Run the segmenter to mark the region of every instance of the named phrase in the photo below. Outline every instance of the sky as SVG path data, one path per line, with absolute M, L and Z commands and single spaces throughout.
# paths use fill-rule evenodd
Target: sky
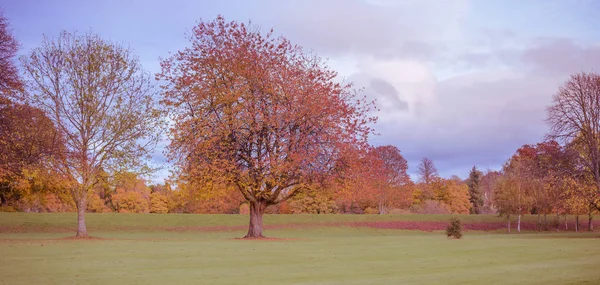
M 160 72 L 159 59 L 190 45 L 185 35 L 200 21 L 211 21 L 219 14 L 229 21 L 250 22 L 265 31 L 273 27 L 275 35 L 280 35 L 328 60 L 330 66 L 338 72 L 341 80 L 354 82 L 357 87 L 363 87 L 366 96 L 377 101 L 379 122 L 374 126 L 378 134 L 370 139 L 372 145 L 396 145 L 409 163 L 409 173 L 415 180 L 419 161 L 425 156 L 432 160 L 443 177 L 458 176 L 465 179 L 474 165 L 483 170 L 497 170 L 521 145 L 541 142 L 548 130 L 545 109 L 551 102 L 553 95 L 570 75 L 577 72 L 597 72 L 600 66 L 600 1 L 590 0 L 396 0 L 254 0 L 190 1 L 124 0 L 83 1 L 67 0 L 0 0 L 0 8 L 11 23 L 14 35 L 21 44 L 20 54 L 26 54 L 41 43 L 43 36 L 57 37 L 61 30 L 86 32 L 93 31 L 105 39 L 128 45 L 139 57 L 146 70 L 152 73 Z M 163 151 L 166 139 L 152 155 L 156 162 L 165 163 Z M 168 175 L 166 168 L 155 175 L 156 182 Z

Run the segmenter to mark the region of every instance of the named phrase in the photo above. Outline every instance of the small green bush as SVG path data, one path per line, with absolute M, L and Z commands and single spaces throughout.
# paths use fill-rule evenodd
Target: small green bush
M 450 222 L 446 230 L 447 237 L 453 237 L 459 240 L 462 236 L 462 227 L 461 220 L 456 217 L 450 218 Z

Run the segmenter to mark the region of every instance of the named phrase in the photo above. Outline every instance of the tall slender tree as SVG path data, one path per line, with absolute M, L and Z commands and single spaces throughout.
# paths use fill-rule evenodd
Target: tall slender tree
M 471 204 L 470 211 L 471 214 L 480 214 L 482 209 L 484 200 L 483 199 L 481 183 L 482 173 L 474 165 L 471 171 L 470 170 L 469 177 L 467 183 L 469 190 L 469 196 L 470 196 L 469 200 Z
M 144 164 L 145 155 L 155 146 L 159 138 L 158 132 L 162 125 L 162 117 L 156 103 L 150 75 L 143 70 L 138 59 L 126 48 L 118 44 L 109 42 L 90 32 L 82 36 L 63 31 L 57 39 L 44 38 L 41 46 L 35 49 L 27 56 L 22 57 L 22 64 L 28 80 L 27 100 L 47 113 L 65 140 L 65 148 L 64 159 L 55 166 L 76 182 L 70 191 L 78 209 L 77 237 L 84 237 L 88 235 L 85 220 L 88 194 L 98 182 L 101 172 L 122 168 L 133 168 Z

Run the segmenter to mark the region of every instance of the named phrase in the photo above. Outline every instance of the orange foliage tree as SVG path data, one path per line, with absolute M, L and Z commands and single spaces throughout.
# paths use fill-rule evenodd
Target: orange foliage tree
M 565 214 L 567 209 L 563 195 L 568 189 L 566 188 L 567 184 L 563 181 L 575 173 L 571 154 L 565 149 L 559 145 L 556 141 L 551 140 L 532 145 L 525 145 L 518 149 L 514 156 L 508 162 L 505 175 L 511 175 L 513 180 L 520 179 L 517 183 L 521 183 L 527 192 L 531 212 L 538 214 L 538 222 L 540 229 L 542 228 L 540 214 L 544 214 L 544 227 L 547 227 L 547 222 L 546 215 L 549 213 Z
M 335 174 L 326 184 L 338 203 L 342 212 L 364 212 L 385 214 L 392 208 L 408 208 L 412 202 L 412 183 L 407 173 L 407 164 L 397 147 L 386 145 L 363 150 L 347 149 L 336 163 Z
M 146 184 L 145 180 L 140 178 L 137 173 L 127 172 L 121 172 L 115 174 L 114 178 L 116 187 L 115 192 L 111 197 L 113 205 L 116 211 L 123 213 L 148 213 L 150 209 L 150 199 L 151 189 Z
M 234 213 L 239 212 L 240 206 L 244 200 L 243 196 L 235 188 L 236 186 L 218 177 L 198 173 L 192 177 L 184 173 L 180 173 L 175 182 L 177 186 L 175 190 L 171 194 L 171 202 L 170 211 L 184 213 L 203 213 L 207 214 L 228 213 Z
M 503 168 L 503 176 L 496 181 L 494 196 L 496 205 L 501 216 L 506 216 L 508 221 L 508 230 L 510 233 L 510 223 L 511 215 L 517 215 L 518 219 L 517 229 L 520 233 L 520 226 L 521 216 L 529 212 L 535 204 L 534 198 L 543 186 L 536 177 L 531 167 L 532 158 L 536 154 L 528 148 L 520 148 L 514 156 L 506 162 Z
M 150 213 L 152 213 L 165 214 L 169 212 L 168 204 L 169 200 L 168 202 L 169 197 L 163 193 L 157 192 L 152 192 L 150 195 Z
M 200 169 L 225 179 L 237 188 L 250 205 L 250 220 L 247 238 L 262 237 L 262 217 L 267 207 L 287 200 L 303 189 L 309 189 L 321 174 L 328 173 L 343 145 L 365 146 L 367 137 L 372 131 L 368 124 L 376 120 L 367 115 L 373 105 L 358 97 L 352 86 L 334 82 L 337 74 L 326 66 L 322 59 L 301 49 L 282 37 L 274 37 L 272 31 L 263 36 L 258 29 L 240 23 L 228 22 L 220 16 L 212 22 L 201 22 L 193 28 L 190 38 L 192 45 L 161 62 L 162 72 L 156 78 L 165 81 L 163 101 L 170 111 L 174 123 L 170 148 L 170 158 L 191 175 Z
M 55 172 L 52 168 L 41 164 L 36 164 L 24 168 L 22 172 L 23 176 L 18 182 L 17 187 L 20 194 L 20 199 L 14 203 L 17 209 L 21 211 L 44 212 L 66 212 L 74 210 L 74 204 L 67 190 L 71 181 L 61 178 L 60 173 Z
M 375 147 L 370 152 L 374 159 L 374 163 L 371 165 L 372 169 L 375 186 L 378 214 L 386 214 L 391 208 L 406 207 L 410 206 L 411 192 L 409 192 L 411 183 L 410 178 L 407 173 L 408 165 L 406 161 L 397 147 L 389 145 Z
M 62 176 L 54 171 L 54 162 L 60 159 L 62 144 L 61 137 L 51 120 L 39 109 L 26 105 L 12 102 L 7 99 L 0 98 L 0 200 L 3 207 L 15 202 L 26 195 L 35 193 L 28 190 L 34 181 L 43 181 L 52 184 L 56 184 L 56 180 L 62 180 Z
M 9 23 L 0 10 L 0 95 L 10 95 L 13 93 L 22 89 L 22 84 L 19 78 L 17 69 L 13 61 L 19 47 L 19 44 L 11 33 Z
M 435 196 L 434 200 L 447 205 L 452 213 L 463 214 L 469 214 L 470 207 L 469 192 L 468 185 L 454 179 L 433 178 L 431 182 L 431 187 Z
M 345 149 L 335 161 L 332 175 L 328 177 L 324 182 L 324 188 L 335 197 L 335 201 L 340 212 L 349 213 L 362 213 L 368 207 L 373 207 L 375 204 L 375 198 L 374 187 L 369 183 L 374 175 L 371 168 L 369 167 L 374 156 L 369 156 L 366 150 Z

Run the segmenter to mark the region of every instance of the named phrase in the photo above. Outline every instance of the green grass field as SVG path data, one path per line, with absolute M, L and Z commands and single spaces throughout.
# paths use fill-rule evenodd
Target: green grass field
M 429 221 L 446 221 L 450 216 L 413 215 L 401 216 L 354 215 L 274 215 L 265 217 L 265 224 L 273 226 L 285 224 L 290 227 L 273 227 L 264 233 L 275 240 L 238 240 L 245 234 L 246 216 L 232 215 L 174 215 L 98 214 L 88 215 L 90 234 L 98 239 L 84 240 L 64 239 L 74 234 L 75 214 L 46 214 L 0 213 L 0 284 L 474 284 L 600 284 L 600 244 L 599 233 L 556 232 L 509 234 L 499 231 L 487 232 L 467 231 L 461 240 L 447 239 L 442 231 L 428 232 L 344 226 L 346 222 L 407 220 L 416 222 Z M 462 216 L 463 221 L 495 222 L 504 221 L 494 216 Z

